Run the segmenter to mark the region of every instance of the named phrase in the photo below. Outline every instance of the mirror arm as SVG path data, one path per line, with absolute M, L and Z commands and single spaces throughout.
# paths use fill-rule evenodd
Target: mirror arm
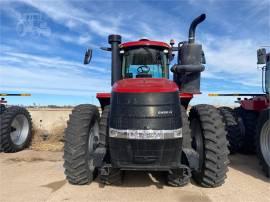
M 107 51 L 111 51 L 112 49 L 109 47 L 100 47 L 101 50 Z

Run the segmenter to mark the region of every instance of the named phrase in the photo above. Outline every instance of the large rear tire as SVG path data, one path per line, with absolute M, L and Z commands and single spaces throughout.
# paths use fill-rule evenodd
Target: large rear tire
M 245 110 L 244 108 L 240 107 L 234 109 L 237 115 L 239 118 L 239 124 L 242 124 L 244 129 L 243 130 L 244 135 L 243 138 L 243 143 L 241 148 L 240 151 L 241 152 L 245 154 L 254 154 L 256 150 L 255 143 L 256 129 L 258 117 L 258 112 L 250 110 Z
M 29 113 L 25 108 L 16 106 L 14 106 L 7 108 L 0 116 L 0 147 L 3 152 L 11 153 L 20 151 L 26 148 L 30 145 L 32 137 L 32 121 L 31 117 Z
M 258 120 L 257 131 L 256 140 L 257 154 L 259 159 L 262 166 L 262 168 L 267 177 L 270 177 L 270 109 L 267 109 L 262 112 L 261 112 L 260 116 Z
M 197 105 L 191 108 L 189 116 L 191 126 L 192 140 L 192 147 L 198 152 L 199 156 L 199 166 L 198 170 L 193 171 L 193 179 L 200 185 L 204 187 L 216 187 L 221 185 L 224 183 L 228 169 L 227 166 L 229 162 L 228 157 L 229 152 L 227 147 L 228 143 L 226 136 L 225 124 L 223 123 L 221 114 L 216 108 L 210 105 Z
M 69 183 L 79 185 L 87 184 L 93 181 L 97 174 L 97 170 L 93 163 L 93 155 L 94 151 L 98 144 L 99 132 L 99 128 L 98 124 L 99 120 L 99 112 L 97 107 L 93 105 L 87 104 L 77 106 L 73 109 L 69 119 L 67 127 L 65 131 L 64 144 L 64 165 L 66 177 Z
M 227 139 L 229 143 L 228 147 L 230 151 L 231 154 L 238 152 L 239 152 L 242 147 L 243 143 L 243 139 L 244 137 L 241 128 L 239 124 L 237 115 L 236 114 L 232 108 L 226 107 L 221 107 L 219 108 L 218 108 L 222 115 L 223 119 L 223 120 L 225 123 L 225 128 L 227 132 Z

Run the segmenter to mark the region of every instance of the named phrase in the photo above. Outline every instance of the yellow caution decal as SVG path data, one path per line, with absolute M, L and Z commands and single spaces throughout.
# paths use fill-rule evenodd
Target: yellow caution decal
M 32 95 L 27 93 L 19 94 L 10 94 L 0 93 L 0 96 L 30 96 Z
M 218 94 L 210 93 L 212 94 L 208 94 L 208 96 L 219 96 L 219 94 Z

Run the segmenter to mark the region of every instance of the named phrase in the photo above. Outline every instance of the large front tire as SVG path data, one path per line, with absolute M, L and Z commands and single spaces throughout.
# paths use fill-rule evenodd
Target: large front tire
M 99 112 L 97 107 L 93 105 L 85 104 L 74 107 L 67 126 L 65 131 L 64 144 L 64 165 L 66 177 L 70 184 L 76 184 L 80 185 L 87 184 L 93 181 L 97 173 L 97 169 L 95 167 L 93 163 L 93 154 L 96 147 L 98 143 L 99 131 L 98 123 L 99 121 Z
M 192 147 L 198 152 L 199 156 L 199 166 L 198 170 L 193 171 L 193 179 L 200 185 L 204 187 L 216 187 L 222 185 L 224 182 L 226 177 L 226 173 L 228 170 L 227 166 L 229 162 L 228 157 L 229 151 L 228 151 L 225 127 L 220 112 L 214 107 L 210 105 L 197 105 L 191 108 L 189 117 L 191 126 L 192 138 Z
M 11 153 L 20 151 L 26 148 L 30 145 L 32 136 L 32 120 L 30 114 L 25 108 L 16 106 L 14 106 L 7 108 L 0 116 L 0 147 L 3 152 Z
M 263 170 L 267 177 L 270 177 L 270 109 L 269 109 L 262 111 L 258 120 L 257 131 L 256 139 L 257 153 L 259 159 L 262 166 Z

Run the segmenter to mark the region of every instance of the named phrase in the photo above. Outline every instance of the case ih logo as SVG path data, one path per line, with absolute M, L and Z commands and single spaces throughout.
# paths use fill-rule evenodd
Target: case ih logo
M 17 29 L 17 33 L 21 36 L 26 36 L 24 35 L 30 34 L 34 36 L 40 36 L 42 35 L 47 37 L 51 35 L 51 30 L 48 26 L 44 19 L 40 13 L 23 13 L 19 21 L 18 21 L 16 29 Z
M 172 113 L 171 109 L 170 111 L 158 111 L 158 115 L 161 115 L 172 114 Z

